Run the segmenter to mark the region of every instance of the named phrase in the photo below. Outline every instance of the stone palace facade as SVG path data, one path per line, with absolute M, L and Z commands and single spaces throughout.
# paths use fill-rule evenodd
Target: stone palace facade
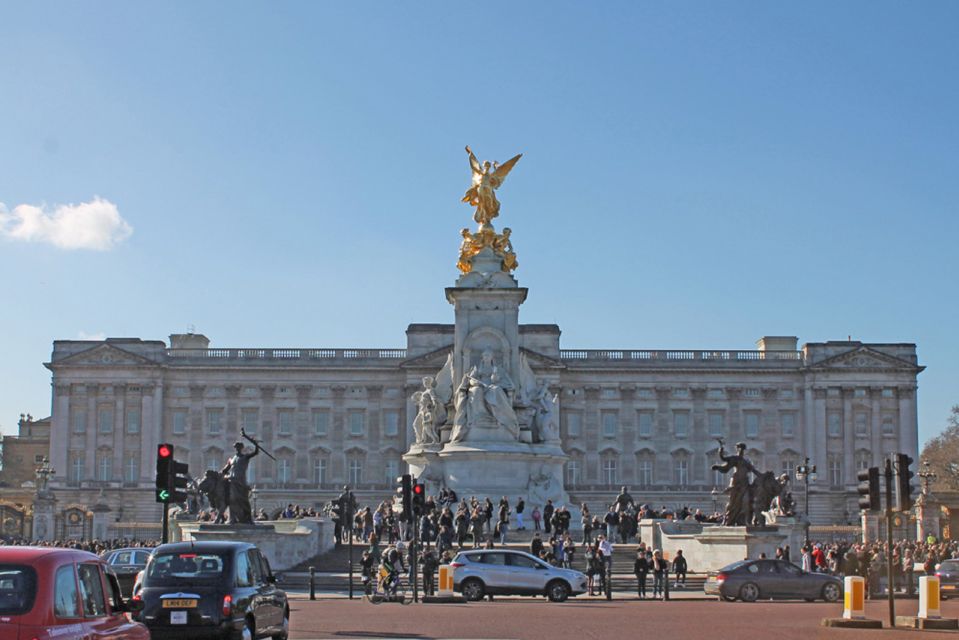
M 261 439 L 278 461 L 259 455 L 251 471 L 260 507 L 271 509 L 292 502 L 314 506 L 328 500 L 343 483 L 355 486 L 362 497 L 388 497 L 405 467 L 402 457 L 412 444 L 413 392 L 444 364 L 452 348 L 454 325 L 410 324 L 405 349 L 210 348 L 208 338 L 195 334 L 171 335 L 170 342 L 118 339 L 55 342 L 50 364 L 53 388 L 50 457 L 57 474 L 52 484 L 59 503 L 91 504 L 100 493 L 116 521 L 156 522 L 160 508 L 152 501 L 156 443 L 172 442 L 195 476 L 224 463 L 241 428 Z M 810 511 L 815 524 L 856 522 L 856 470 L 878 464 L 891 451 L 918 455 L 916 390 L 919 367 L 914 344 L 808 343 L 798 350 L 795 337 L 765 337 L 750 351 L 577 350 L 560 348 L 560 329 L 554 325 L 519 325 L 520 348 L 539 377 L 545 378 L 560 400 L 560 438 L 566 455 L 565 486 L 573 502 L 605 503 L 625 483 L 641 502 L 722 509 L 725 480 L 709 469 L 717 455 L 717 438 L 748 443 L 748 455 L 760 468 L 792 473 L 807 455 L 819 470 L 810 488 Z M 804 498 L 801 485 L 793 487 L 801 508 Z

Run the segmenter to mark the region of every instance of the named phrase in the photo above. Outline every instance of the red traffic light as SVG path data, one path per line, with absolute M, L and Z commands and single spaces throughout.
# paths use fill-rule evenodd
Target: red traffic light
M 422 484 L 415 484 L 413 487 L 413 493 L 416 495 L 421 495 L 423 494 L 425 490 L 425 486 Z
M 158 445 L 158 451 L 157 453 L 159 458 L 169 458 L 172 454 L 172 450 L 170 446 L 165 444 Z

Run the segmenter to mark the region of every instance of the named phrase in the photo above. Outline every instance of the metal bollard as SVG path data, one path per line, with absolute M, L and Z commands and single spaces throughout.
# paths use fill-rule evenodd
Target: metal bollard
M 315 600 L 315 567 L 310 565 L 309 570 L 309 582 L 310 592 L 309 596 L 310 600 Z
M 919 608 L 918 617 L 926 619 L 936 619 L 941 617 L 940 604 L 940 580 L 938 576 L 921 576 L 919 579 Z

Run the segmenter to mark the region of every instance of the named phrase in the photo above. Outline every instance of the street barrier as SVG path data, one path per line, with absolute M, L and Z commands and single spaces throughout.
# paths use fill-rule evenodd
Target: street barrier
M 846 576 L 844 579 L 844 600 L 843 619 L 865 619 L 865 578 L 858 576 Z
M 439 569 L 438 584 L 438 590 L 437 595 L 441 597 L 453 597 L 454 573 L 453 567 L 449 565 L 440 565 Z
M 921 576 L 919 579 L 919 608 L 918 617 L 927 619 L 929 618 L 941 618 L 940 605 L 940 580 L 938 576 Z

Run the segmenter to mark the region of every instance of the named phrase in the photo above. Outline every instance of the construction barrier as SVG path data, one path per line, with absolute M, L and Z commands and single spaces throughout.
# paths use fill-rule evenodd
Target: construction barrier
M 919 608 L 918 617 L 927 619 L 930 618 L 940 618 L 940 580 L 938 576 L 921 576 L 919 579 Z
M 846 576 L 844 579 L 844 600 L 843 619 L 865 619 L 865 578 L 858 576 Z
M 440 565 L 439 570 L 437 595 L 441 597 L 448 596 L 453 596 L 454 574 L 454 569 L 449 565 Z

